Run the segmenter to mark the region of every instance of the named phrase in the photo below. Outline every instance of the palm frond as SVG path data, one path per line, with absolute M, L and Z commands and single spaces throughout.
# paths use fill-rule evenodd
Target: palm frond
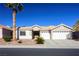
M 24 9 L 22 4 L 19 4 L 18 6 L 18 10 L 21 11 Z
M 13 8 L 13 4 L 9 3 L 6 3 L 5 6 L 9 8 Z
M 5 3 L 5 6 L 9 8 L 14 10 L 15 9 L 18 13 L 18 11 L 22 11 L 23 9 L 23 5 L 20 3 Z

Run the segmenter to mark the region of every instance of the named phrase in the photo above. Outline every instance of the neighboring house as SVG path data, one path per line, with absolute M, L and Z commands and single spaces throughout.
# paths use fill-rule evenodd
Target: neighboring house
M 57 26 L 41 26 L 37 25 L 26 27 L 18 27 L 16 32 L 17 36 L 17 39 L 34 39 L 35 36 L 39 36 L 44 38 L 45 40 L 48 39 L 55 40 L 58 39 L 56 40 L 60 39 L 58 40 L 62 39 L 60 40 L 64 39 L 62 40 L 67 39 L 71 39 L 72 37 L 71 36 L 73 31 L 72 28 L 66 25 L 62 24 L 61 24 Z
M 11 28 L 6 26 L 0 25 L 0 39 L 2 39 L 6 36 L 12 36 L 12 29 Z

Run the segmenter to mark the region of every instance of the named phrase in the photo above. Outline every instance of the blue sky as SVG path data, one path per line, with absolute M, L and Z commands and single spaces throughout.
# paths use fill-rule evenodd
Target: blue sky
M 35 24 L 37 24 L 41 26 L 42 26 L 57 25 L 62 23 L 70 26 L 73 26 L 75 23 L 79 18 L 79 4 L 72 4 L 62 3 L 64 4 L 58 3 L 60 4 L 52 3 L 50 4 L 46 3 L 48 4 L 44 3 L 35 3 L 37 4 L 31 3 L 27 3 L 22 5 L 24 5 L 24 10 L 18 13 L 17 14 L 17 19 L 16 17 L 17 21 L 16 22 L 17 26 L 31 26 Z M 0 4 L 0 24 L 5 25 L 13 26 L 12 25 L 12 13 L 11 9 L 6 8 L 3 4 Z

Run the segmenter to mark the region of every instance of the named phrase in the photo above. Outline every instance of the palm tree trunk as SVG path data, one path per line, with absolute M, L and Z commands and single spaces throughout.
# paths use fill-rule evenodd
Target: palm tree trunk
M 17 10 L 13 9 L 13 41 L 16 41 L 16 11 Z

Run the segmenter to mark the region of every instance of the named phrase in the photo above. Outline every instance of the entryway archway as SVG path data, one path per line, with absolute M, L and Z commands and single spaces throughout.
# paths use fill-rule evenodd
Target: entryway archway
M 35 36 L 40 36 L 40 31 L 32 31 L 32 38 L 33 40 Z

